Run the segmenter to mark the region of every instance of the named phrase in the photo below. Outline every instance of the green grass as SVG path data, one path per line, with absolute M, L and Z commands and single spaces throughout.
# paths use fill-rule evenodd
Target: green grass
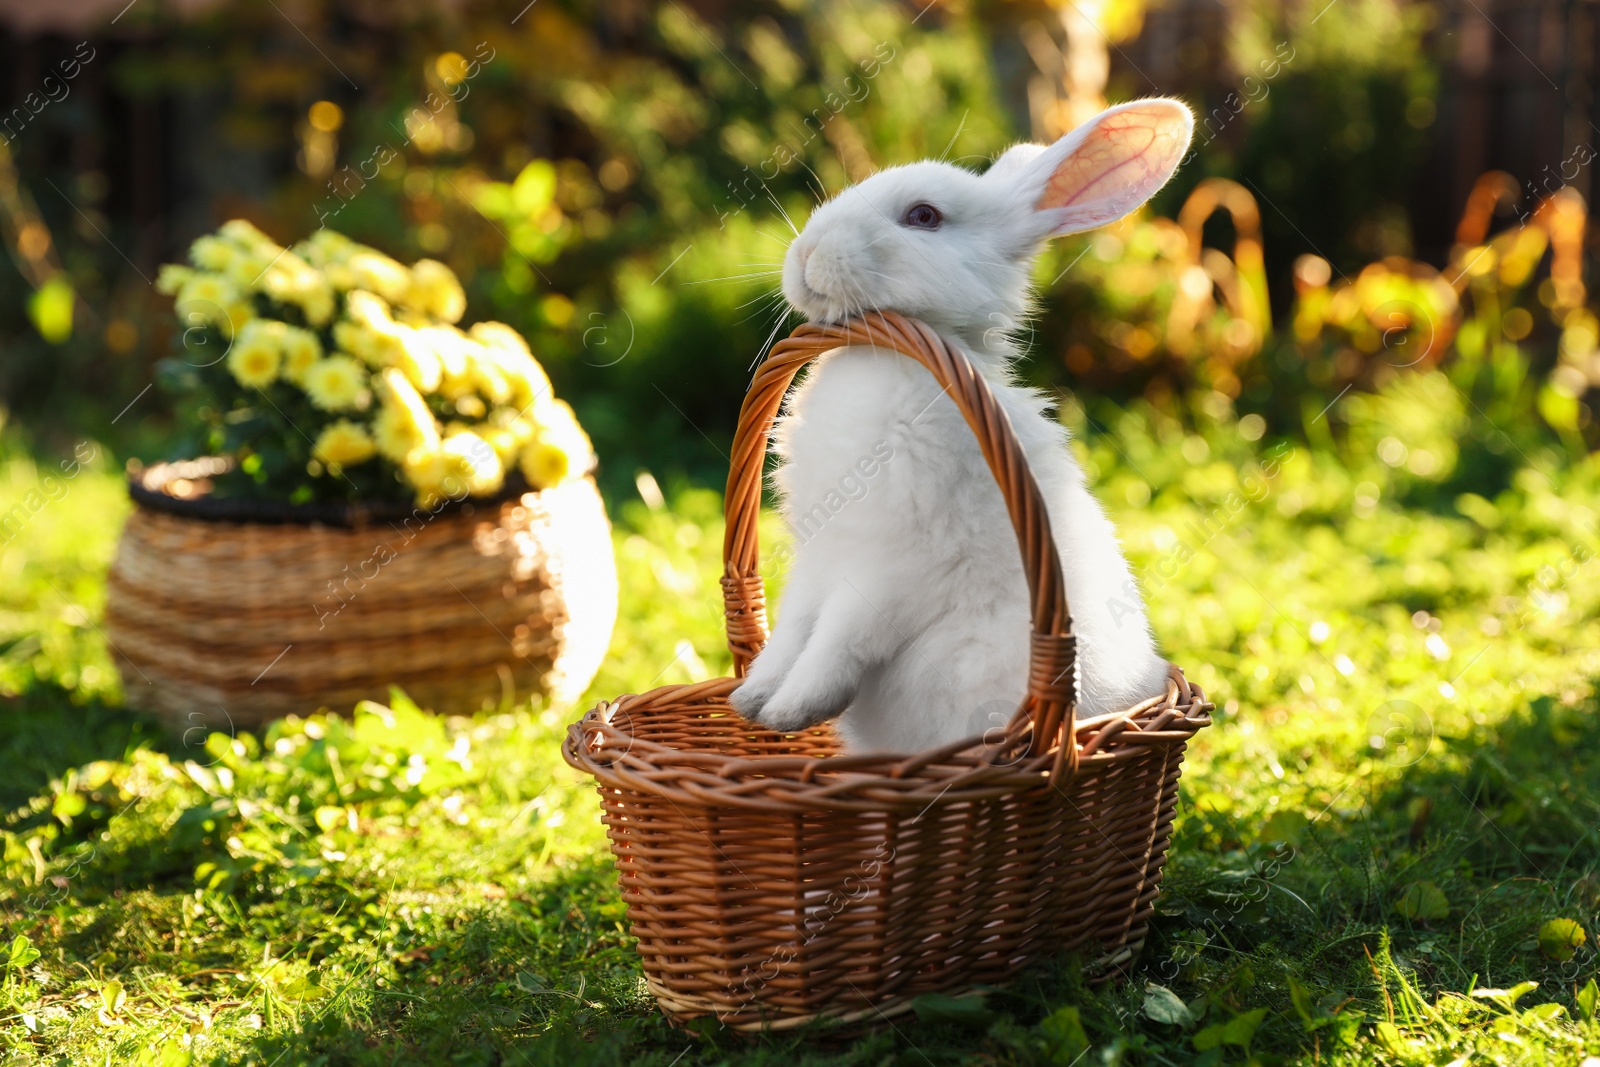
M 1579 1064 L 1600 1052 L 1593 987 L 1600 920 L 1600 565 L 1600 462 L 1518 444 L 1462 409 L 1439 379 L 1412 378 L 1384 395 L 1343 401 L 1349 435 L 1341 445 L 1247 441 L 1226 413 L 1196 434 L 1143 409 L 1085 435 L 1084 457 L 1146 583 L 1163 646 L 1218 702 L 1217 723 L 1191 746 L 1177 836 L 1152 941 L 1128 983 L 1087 989 L 1069 960 L 1046 963 L 973 1005 L 928 1001 L 894 1029 L 855 1040 L 812 1034 L 755 1041 L 674 1031 L 655 1013 L 630 946 L 591 787 L 562 764 L 556 747 L 573 710 L 519 704 L 441 721 L 406 704 L 283 721 L 259 736 L 170 737 L 121 709 L 113 658 L 99 630 L 102 580 L 126 503 L 103 458 L 36 511 L 0 556 L 0 914 L 10 951 L 0 992 L 0 1059 L 8 1063 L 500 1064 L 1011 1063 Z M 685 488 L 658 511 L 636 501 L 613 508 L 624 603 L 612 653 L 591 698 L 722 672 L 728 662 L 718 634 L 719 498 Z M 0 459 L 0 513 L 27 499 L 42 463 L 13 442 Z M 1554 919 L 1574 922 L 1586 940 L 1566 957 Z

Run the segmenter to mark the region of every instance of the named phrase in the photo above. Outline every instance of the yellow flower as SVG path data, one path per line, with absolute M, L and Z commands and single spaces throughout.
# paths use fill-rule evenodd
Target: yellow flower
M 327 411 L 341 411 L 364 407 L 368 398 L 368 373 L 359 361 L 347 355 L 334 354 L 312 364 L 304 374 L 303 386 L 314 406 Z
M 523 338 L 509 326 L 496 322 L 479 322 L 470 329 L 471 336 L 481 344 L 496 364 L 511 388 L 512 398 L 518 408 L 525 408 L 539 400 L 552 395 L 549 379 L 532 355 Z
M 370 363 L 375 362 L 377 340 L 369 329 L 357 323 L 349 321 L 339 321 L 334 324 L 332 331 L 333 341 L 337 347 Z
M 409 455 L 424 444 L 423 436 L 417 429 L 404 410 L 394 405 L 386 403 L 374 418 L 372 429 L 374 439 L 378 452 L 398 464 L 402 464 Z
M 255 317 L 255 311 L 251 301 L 224 277 L 211 273 L 194 271 L 184 280 L 178 289 L 174 307 L 183 328 L 188 329 L 208 324 L 216 326 L 223 335 L 230 338 L 247 322 Z
M 362 280 L 359 275 L 344 262 L 333 262 L 327 264 L 323 267 L 324 275 L 336 291 L 353 291 L 361 288 Z
M 222 310 L 221 317 L 217 325 L 220 331 L 227 337 L 232 338 L 243 326 L 256 319 L 255 307 L 251 301 L 242 298 L 230 304 Z
M 224 278 L 216 274 L 196 271 L 190 274 L 179 289 L 175 304 L 181 318 L 187 319 L 190 312 L 202 315 L 204 321 L 216 321 L 215 317 L 228 305 L 240 301 L 240 295 L 233 285 Z
M 480 436 L 470 431 L 458 431 L 445 438 L 441 449 L 447 456 L 454 457 L 459 465 L 459 471 L 466 480 L 469 493 L 475 496 L 485 496 L 498 491 L 503 483 L 504 469 L 494 448 Z
M 219 230 L 219 234 L 228 240 L 246 248 L 257 249 L 270 249 L 274 254 L 282 249 L 275 242 L 246 219 L 233 219 L 223 224 Z
M 374 328 L 392 321 L 391 309 L 385 300 L 371 291 L 357 289 L 349 292 L 346 297 L 345 313 L 352 321 L 370 328 Z
M 403 421 L 409 434 L 417 438 L 417 447 L 425 449 L 437 449 L 440 440 L 437 422 L 424 400 L 404 374 L 397 368 L 388 368 L 380 372 L 385 410 L 394 410 Z
M 190 247 L 190 259 L 199 269 L 220 273 L 230 272 L 241 252 L 235 245 L 216 236 L 207 235 L 196 239 Z
M 502 371 L 499 353 L 479 345 L 473 345 L 471 352 L 470 369 L 473 384 L 478 392 L 494 404 L 503 404 L 512 399 L 513 389 L 507 375 Z
M 473 325 L 469 332 L 473 338 L 488 347 L 519 353 L 532 360 L 532 354 L 525 341 L 518 332 L 508 325 L 493 321 L 482 321 Z
M 260 271 L 257 284 L 261 290 L 280 302 L 298 304 L 307 292 L 325 283 L 320 274 L 294 252 L 283 251 Z
M 334 325 L 335 342 L 342 348 L 360 357 L 370 364 L 379 367 L 393 364 L 400 359 L 410 338 L 406 328 L 392 319 L 389 306 L 380 296 L 365 290 L 353 290 L 347 295 L 345 310 L 348 318 Z
M 392 303 L 397 303 L 404 299 L 411 287 L 411 274 L 403 265 L 389 257 L 367 248 L 350 256 L 348 266 L 361 287 L 377 293 Z
M 497 429 L 502 429 L 509 433 L 519 449 L 531 441 L 536 435 L 536 429 L 531 420 L 522 412 L 510 407 L 501 407 L 491 412 L 487 421 L 489 425 Z
M 558 485 L 567 479 L 574 467 L 572 454 L 557 442 L 540 440 L 523 449 L 519 463 L 520 469 L 529 484 L 537 491 Z
M 580 451 L 592 451 L 591 442 L 579 423 L 570 405 L 559 399 L 550 398 L 535 404 L 531 414 L 536 430 L 536 436 L 540 438 L 558 438 L 568 440 Z
M 313 446 L 313 458 L 332 468 L 339 468 L 357 465 L 371 458 L 375 452 L 375 446 L 372 438 L 362 426 L 345 419 L 341 419 L 325 427 L 318 436 Z
M 315 333 L 305 329 L 286 326 L 282 343 L 284 357 L 283 376 L 288 380 L 297 384 L 303 384 L 304 375 L 322 355 L 322 346 Z
M 420 335 L 419 331 L 400 323 L 392 323 L 387 334 L 396 340 L 393 352 L 393 364 L 401 369 L 416 388 L 423 393 L 432 393 L 438 389 L 441 378 L 441 365 L 438 356 L 426 337 Z
M 269 260 L 249 252 L 238 252 L 224 274 L 241 292 L 262 289 L 262 282 L 268 268 Z
M 288 340 L 291 327 L 280 321 L 269 319 L 259 319 L 253 318 L 236 330 L 236 336 L 242 341 L 257 339 L 264 339 L 281 351 Z
M 226 274 L 239 287 L 246 290 L 261 287 L 265 273 L 281 263 L 287 252 L 245 219 L 234 219 L 224 224 L 218 231 L 218 236 L 199 239 L 192 248 L 191 253 L 196 262 Z
M 505 427 L 487 426 L 478 432 L 494 449 L 502 464 L 508 464 L 518 459 L 521 451 L 521 445 L 512 429 Z
M 548 399 L 536 404 L 533 411 L 534 438 L 521 452 L 520 466 L 529 483 L 538 490 L 557 485 L 570 477 L 578 477 L 587 474 L 593 463 L 592 445 L 568 404 L 560 400 Z
M 189 279 L 194 276 L 195 271 L 191 268 L 176 264 L 165 264 L 160 269 L 156 283 L 156 290 L 165 295 L 175 295 Z
M 402 473 L 417 492 L 417 499 L 424 507 L 431 507 L 445 497 L 458 499 L 468 494 L 468 483 L 461 468 L 460 457 L 445 453 L 438 445 L 415 448 L 406 458 L 402 466 Z
M 431 394 L 437 390 L 441 379 L 438 361 L 428 349 L 406 347 L 401 349 L 396 364 L 413 384 L 421 391 Z
M 347 261 L 361 246 L 347 237 L 335 231 L 324 228 L 317 231 L 294 247 L 294 251 L 309 263 L 317 267 L 325 267 L 331 264 L 341 264 Z
M 277 379 L 282 359 L 278 338 L 270 331 L 260 328 L 245 328 L 240 331 L 229 351 L 227 358 L 228 369 L 241 386 L 263 389 Z M 258 323 L 251 323 L 249 327 L 256 327 Z
M 335 324 L 333 332 L 336 343 L 345 350 L 359 357 L 373 367 L 382 367 L 394 364 L 403 354 L 404 343 L 398 332 L 399 326 L 391 321 L 379 327 L 370 327 L 350 322 L 340 322 Z
M 415 263 L 411 269 L 411 285 L 405 301 L 409 307 L 428 313 L 447 323 L 458 322 L 466 310 L 466 298 L 460 283 L 453 271 L 443 263 L 430 259 L 423 259 Z
M 447 399 L 457 400 L 472 392 L 474 385 L 472 365 L 478 347 L 456 327 L 446 325 L 423 327 L 414 331 L 415 338 L 428 346 L 439 362 L 442 376 L 437 390 Z
M 334 300 L 332 288 L 319 277 L 317 284 L 307 289 L 301 293 L 298 301 L 307 321 L 315 327 L 324 326 L 332 318 L 334 311 Z

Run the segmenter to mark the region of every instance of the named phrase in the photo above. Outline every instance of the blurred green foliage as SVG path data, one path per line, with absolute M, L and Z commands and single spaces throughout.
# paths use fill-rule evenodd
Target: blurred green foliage
M 783 315 L 771 299 L 790 218 L 873 167 L 939 153 L 985 160 L 1013 135 L 996 103 L 982 26 L 962 14 L 916 11 L 888 0 L 740 5 L 712 24 L 687 5 L 536 4 L 514 22 L 489 4 L 347 24 L 332 0 L 298 6 L 293 27 L 268 3 L 245 3 L 178 20 L 153 7 L 128 13 L 154 34 L 144 46 L 105 58 L 118 84 L 144 101 L 169 101 L 193 121 L 173 133 L 187 148 L 172 194 L 164 259 L 229 215 L 244 215 L 287 244 L 325 223 L 407 261 L 429 255 L 449 263 L 469 291 L 468 319 L 503 320 L 524 334 L 595 438 L 613 484 L 626 485 L 639 464 L 689 471 L 713 481 L 752 360 Z M 118 256 L 138 235 L 106 206 L 84 203 L 107 237 L 85 230 L 64 198 L 51 198 L 42 215 L 69 250 L 81 306 L 77 331 L 59 350 L 12 318 L 20 342 L 0 389 L 14 407 L 104 428 L 149 379 L 149 366 L 170 344 L 161 300 Z M 156 407 L 146 404 L 130 444 L 155 459 L 164 445 Z M 25 183 L 67 180 L 21 146 Z
M 272 4 L 252 1 L 180 19 L 153 6 L 128 12 L 150 39 L 96 58 L 129 99 L 171 109 L 180 164 L 168 176 L 163 254 L 155 254 L 98 175 L 53 169 L 44 137 L 17 142 L 17 163 L 65 268 L 34 294 L 11 280 L 0 292 L 11 358 L 0 372 L 0 395 L 36 427 L 83 427 L 148 460 L 180 451 L 158 397 L 142 395 L 153 362 L 171 346 L 168 308 L 129 264 L 166 258 L 227 215 L 247 215 L 281 241 L 294 241 L 325 222 L 401 258 L 440 257 L 465 280 L 471 319 L 501 319 L 522 332 L 595 439 L 607 492 L 622 493 L 642 466 L 716 485 L 750 363 L 789 321 L 776 288 L 785 243 L 812 204 L 880 166 L 936 155 L 977 167 L 1025 130 L 1001 102 L 1015 95 L 1018 20 L 1045 12 L 997 5 L 916 7 L 886 0 L 770 1 L 714 12 L 683 4 L 540 3 L 517 13 L 478 3 L 352 20 L 335 0 L 304 4 L 291 24 Z M 1191 195 L 1208 176 L 1237 178 L 1220 214 L 1125 226 L 1056 244 L 1040 263 L 1038 317 L 1026 327 L 1030 376 L 1046 385 L 1124 399 L 1139 395 L 1188 418 L 1217 391 L 1294 435 L 1347 384 L 1368 391 L 1389 371 L 1396 337 L 1438 336 L 1429 360 L 1471 363 L 1507 313 L 1535 316 L 1487 348 L 1499 371 L 1462 370 L 1497 419 L 1580 448 L 1595 446 L 1593 344 L 1571 356 L 1570 301 L 1532 300 L 1542 267 L 1488 293 L 1458 256 L 1446 273 L 1463 306 L 1445 307 L 1387 257 L 1411 253 L 1407 204 L 1433 122 L 1439 75 L 1427 46 L 1434 8 L 1382 0 L 1349 0 L 1314 10 L 1263 2 L 1233 9 L 1227 59 L 1235 81 L 1198 93 L 1196 150 L 1157 205 L 1158 215 L 1197 211 Z M 1304 332 L 1306 287 L 1290 265 L 1309 254 L 1325 260 L 1324 287 L 1364 280 L 1359 309 Z M 1546 389 L 1560 345 L 1568 371 Z M 138 414 L 110 425 L 134 401 Z
M 1273 279 L 1286 280 L 1290 260 L 1307 251 L 1327 257 L 1338 272 L 1353 273 L 1372 260 L 1415 252 L 1407 212 L 1435 118 L 1440 76 L 1423 40 L 1439 16 L 1435 6 L 1383 0 L 1342 0 L 1329 6 L 1249 3 L 1233 38 L 1235 68 L 1258 74 L 1262 89 L 1258 104 L 1246 96 L 1236 119 L 1243 127 L 1237 150 L 1214 152 L 1206 162 L 1210 171 L 1239 179 L 1263 201 L 1263 229 Z M 1223 103 L 1207 101 L 1213 108 L 1200 123 L 1219 122 L 1233 111 Z

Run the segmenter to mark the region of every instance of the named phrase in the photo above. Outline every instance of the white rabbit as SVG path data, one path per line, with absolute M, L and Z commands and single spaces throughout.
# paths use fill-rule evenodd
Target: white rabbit
M 794 394 L 775 435 L 783 510 L 798 543 L 772 637 L 731 699 L 743 716 L 777 730 L 796 730 L 839 715 L 836 729 L 851 752 L 914 752 L 973 736 L 1008 722 L 1024 693 L 1030 621 L 1018 543 L 999 490 L 962 415 L 920 364 L 897 353 L 854 346 L 824 355 Z M 1009 150 L 982 176 L 948 163 L 923 162 L 882 171 L 818 208 L 786 253 L 782 289 L 790 304 L 813 321 L 837 321 L 871 309 L 894 310 L 923 320 L 979 364 L 1009 416 L 1047 503 L 1077 640 L 1079 715 L 1085 717 L 1118 710 L 1165 690 L 1166 672 L 1112 525 L 1093 496 L 1042 394 L 1015 384 L 1009 365 L 1019 354 L 1009 335 L 1025 314 L 1032 265 L 1045 239 L 1110 223 L 1136 209 L 1167 181 L 1188 147 L 1194 122 L 1177 100 L 1147 99 L 1111 108 L 1048 147 L 1023 144 Z

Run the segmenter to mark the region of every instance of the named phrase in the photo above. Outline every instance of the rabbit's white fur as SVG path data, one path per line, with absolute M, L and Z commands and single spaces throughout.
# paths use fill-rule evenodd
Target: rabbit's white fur
M 773 635 L 731 701 L 744 716 L 779 730 L 799 729 L 841 713 L 836 728 L 850 751 L 910 752 L 935 747 L 1005 725 L 1024 693 L 1030 621 L 1018 543 L 999 491 L 963 416 L 923 367 L 898 353 L 850 347 L 823 356 L 793 395 L 774 439 L 784 463 L 776 476 L 797 548 Z M 1045 238 L 1110 222 L 1137 207 L 1166 181 L 1187 147 L 1193 119 L 1176 101 L 1148 100 L 1112 109 L 1050 146 L 1018 145 L 981 176 L 950 164 L 925 162 L 882 171 L 818 208 L 787 253 L 782 284 L 790 304 L 813 321 L 835 321 L 870 309 L 892 309 L 925 321 L 979 364 L 1009 416 L 1045 498 L 1078 642 L 1079 713 L 1085 717 L 1119 709 L 1163 691 L 1167 675 L 1112 525 L 1091 492 L 1043 395 L 1014 383 L 1009 364 L 1019 355 L 1009 335 L 1024 314 L 1032 264 Z M 930 204 L 943 216 L 935 229 L 908 225 L 908 210 Z

